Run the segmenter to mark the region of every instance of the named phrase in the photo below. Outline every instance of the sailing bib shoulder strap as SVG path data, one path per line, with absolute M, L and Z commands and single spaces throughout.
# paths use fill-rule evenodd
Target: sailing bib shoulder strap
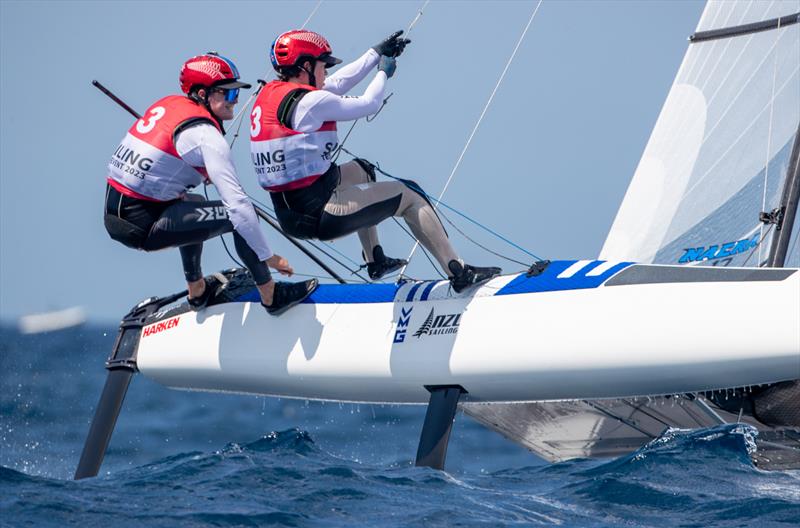
M 277 192 L 308 187 L 330 168 L 332 157 L 338 145 L 336 123 L 332 121 L 326 122 L 316 131 L 304 134 L 291 129 L 291 115 L 299 99 L 308 92 L 317 89 L 309 85 L 278 81 L 274 81 L 265 85 L 255 102 L 251 115 L 251 159 L 261 186 L 271 192 Z
M 141 118 L 133 124 L 114 153 L 108 166 L 108 179 L 117 189 L 126 194 L 142 196 L 159 201 L 173 200 L 182 196 L 188 190 L 202 183 L 202 177 L 198 170 L 182 160 L 175 147 L 175 137 L 176 131 L 183 129 L 190 123 L 207 122 L 219 129 L 218 125 L 206 108 L 184 96 L 168 96 L 161 99 L 148 108 Z

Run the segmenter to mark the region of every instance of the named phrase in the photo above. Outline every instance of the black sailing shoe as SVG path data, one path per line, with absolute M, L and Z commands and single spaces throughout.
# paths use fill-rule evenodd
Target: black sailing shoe
M 370 279 L 377 280 L 386 275 L 401 268 L 407 264 L 407 261 L 403 259 L 398 259 L 385 256 L 382 248 L 380 245 L 376 245 L 373 250 L 373 263 L 367 263 L 367 269 Z
M 199 311 L 205 308 L 219 290 L 223 283 L 216 275 L 211 275 L 204 278 L 205 286 L 203 294 L 198 297 L 192 298 L 187 298 L 189 306 L 193 311 Z
M 500 274 L 502 270 L 497 267 L 476 267 L 465 264 L 463 266 L 458 260 L 451 260 L 448 264 L 449 269 L 453 275 L 450 279 L 451 286 L 458 293 L 471 286 L 483 283 Z
M 318 279 L 311 279 L 304 281 L 292 283 L 290 282 L 276 282 L 273 294 L 273 301 L 271 305 L 261 304 L 270 315 L 278 316 L 307 298 L 318 286 Z

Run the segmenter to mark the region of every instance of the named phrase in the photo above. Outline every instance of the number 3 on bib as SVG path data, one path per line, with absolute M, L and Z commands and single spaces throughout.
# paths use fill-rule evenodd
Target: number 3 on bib
M 136 126 L 136 130 L 140 133 L 145 134 L 151 131 L 155 126 L 156 122 L 164 116 L 166 111 L 164 107 L 159 106 L 154 108 L 150 111 L 149 117 L 146 121 L 144 117 L 137 122 Z
M 251 126 L 251 137 L 255 138 L 258 136 L 261 130 L 261 120 L 262 110 L 260 106 L 255 106 L 251 114 L 252 119 Z

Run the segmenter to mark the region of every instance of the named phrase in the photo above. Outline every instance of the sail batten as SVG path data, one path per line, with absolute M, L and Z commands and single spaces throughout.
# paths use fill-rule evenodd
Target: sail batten
M 764 21 L 736 26 L 716 30 L 712 30 L 695 33 L 688 38 L 692 42 L 700 42 L 710 40 L 728 38 L 747 34 L 776 29 L 800 22 L 800 13 L 796 13 Z

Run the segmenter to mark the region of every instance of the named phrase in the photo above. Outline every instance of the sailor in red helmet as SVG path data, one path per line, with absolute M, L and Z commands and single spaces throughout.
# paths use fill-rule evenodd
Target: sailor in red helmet
M 240 184 L 224 135 L 223 121 L 232 119 L 240 88 L 251 88 L 248 84 L 239 81 L 239 74 L 234 63 L 213 51 L 187 60 L 180 72 L 181 89 L 186 95 L 171 95 L 156 101 L 130 129 L 112 156 L 108 169 L 104 223 L 111 238 L 131 248 L 149 251 L 179 247 L 189 292 L 188 303 L 197 311 L 206 305 L 220 285 L 216 277 L 204 280 L 201 265 L 203 241 L 232 231 L 236 250 L 257 284 L 262 303 L 270 314 L 278 315 L 306 298 L 317 286 L 317 280 L 289 283 L 272 281 L 268 265 L 286 276 L 294 272 L 285 259 L 271 251 L 261 230 L 252 204 Z M 223 200 L 209 201 L 188 192 L 205 181 L 215 185 Z
M 417 184 L 397 181 L 376 182 L 374 165 L 360 158 L 337 166 L 333 158 L 338 149 L 337 122 L 354 120 L 378 112 L 382 102 L 386 83 L 396 70 L 396 59 L 410 41 L 401 37 L 402 31 L 396 32 L 329 77 L 325 70 L 343 62 L 332 55 L 331 46 L 323 36 L 309 30 L 292 30 L 279 35 L 271 46 L 270 57 L 279 79 L 265 85 L 256 100 L 251 115 L 251 157 L 261 186 L 270 192 L 282 229 L 299 238 L 334 239 L 355 232 L 359 235 L 370 278 L 375 280 L 406 265 L 406 260 L 386 257 L 379 242 L 376 224 L 393 216 L 403 218 L 421 244 L 435 256 L 456 291 L 487 281 L 501 272 L 499 268 L 482 268 L 466 265 L 455 252 L 437 215 Z M 378 71 L 361 96 L 344 95 L 367 76 L 376 66 Z

